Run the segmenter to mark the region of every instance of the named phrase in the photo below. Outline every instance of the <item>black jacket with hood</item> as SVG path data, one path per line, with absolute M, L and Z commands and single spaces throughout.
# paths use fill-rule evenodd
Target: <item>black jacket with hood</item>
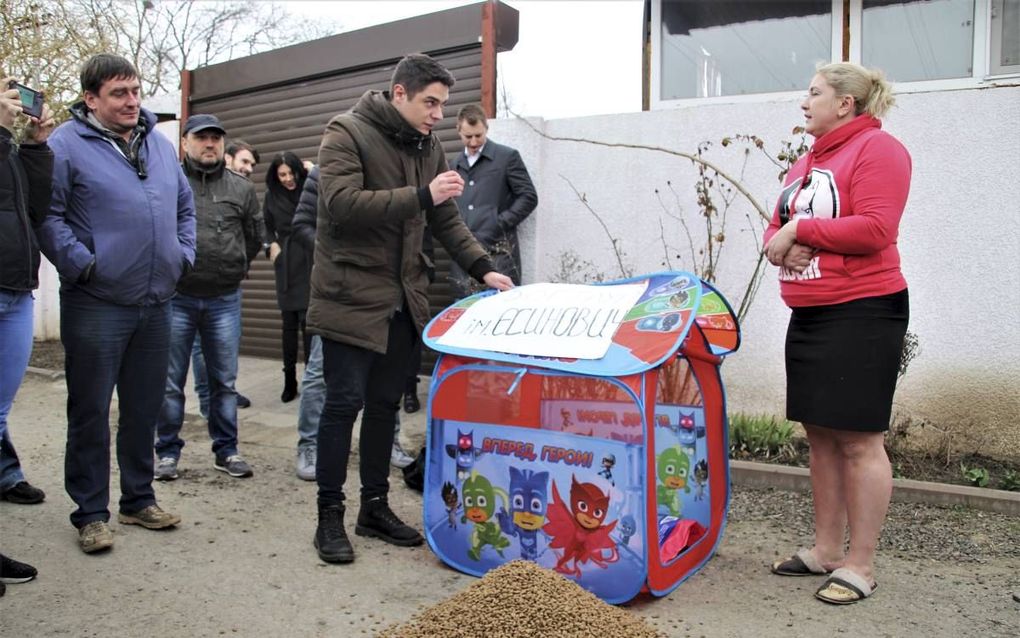
M 13 141 L 11 132 L 0 126 L 0 289 L 19 291 L 29 291 L 38 287 L 38 272 L 40 256 L 35 230 L 44 220 L 50 208 L 53 163 L 53 155 L 47 144 L 23 144 L 19 147 Z

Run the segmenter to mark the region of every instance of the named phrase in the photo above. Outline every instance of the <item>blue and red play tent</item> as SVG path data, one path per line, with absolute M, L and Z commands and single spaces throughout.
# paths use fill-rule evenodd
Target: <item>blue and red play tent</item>
M 719 367 L 723 357 L 739 348 L 739 327 L 730 306 L 718 291 L 689 272 L 666 272 L 586 287 L 595 296 L 608 291 L 604 286 L 630 286 L 638 300 L 617 316 L 607 351 L 598 359 L 520 354 L 450 344 L 444 337 L 469 317 L 470 308 L 495 293 L 480 293 L 448 307 L 427 325 L 423 341 L 441 354 L 433 374 L 428 413 L 424 522 L 429 546 L 446 564 L 477 577 L 509 560 L 523 558 L 566 575 L 610 603 L 626 602 L 644 590 L 660 596 L 669 593 L 710 559 L 724 529 L 729 492 L 727 424 Z M 562 311 L 554 318 L 566 327 L 569 323 Z

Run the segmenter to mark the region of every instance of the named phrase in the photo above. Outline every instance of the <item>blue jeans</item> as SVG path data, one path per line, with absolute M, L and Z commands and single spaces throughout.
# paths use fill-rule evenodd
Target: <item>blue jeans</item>
M 109 521 L 110 439 L 110 401 L 115 387 L 119 398 L 119 415 L 116 440 L 121 492 L 119 506 L 121 512 L 135 512 L 157 502 L 152 488 L 153 472 L 152 442 L 166 382 L 171 320 L 170 303 L 147 306 L 122 306 L 101 300 L 79 290 L 64 287 L 61 291 L 61 338 L 65 351 L 68 427 L 65 457 L 65 489 L 78 508 L 70 516 L 73 526 L 80 528 L 93 520 Z
M 196 332 L 195 339 L 191 353 L 192 373 L 195 393 L 198 397 L 200 406 L 200 411 L 203 417 L 208 419 L 209 407 L 209 396 L 208 375 L 204 357 L 201 346 L 201 336 Z
M 16 452 L 10 439 L 7 424 L 7 419 L 15 396 L 19 388 L 29 361 L 32 347 L 33 319 L 33 298 L 30 291 L 10 291 L 0 289 L 0 491 L 4 491 L 25 480 Z
M 298 450 L 316 446 L 320 418 L 326 397 L 326 385 L 323 373 L 322 341 L 320 336 L 314 334 L 311 338 L 308 360 L 305 367 L 302 380 L 298 420 Z
M 237 454 L 237 412 L 235 383 L 237 375 L 239 342 L 241 326 L 241 293 L 239 289 L 220 297 L 202 298 L 179 294 L 171 302 L 173 314 L 168 372 L 165 384 L 165 396 L 157 424 L 156 454 L 159 458 L 168 457 L 179 458 L 184 442 L 179 435 L 183 423 L 184 407 L 184 389 L 196 333 L 200 336 L 207 370 L 210 396 L 208 427 L 213 453 L 220 458 Z

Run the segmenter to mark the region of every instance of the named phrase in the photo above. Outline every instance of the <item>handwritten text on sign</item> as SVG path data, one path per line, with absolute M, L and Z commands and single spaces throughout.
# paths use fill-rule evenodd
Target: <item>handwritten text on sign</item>
M 599 359 L 605 356 L 618 326 L 643 293 L 647 284 L 643 282 L 610 286 L 595 286 L 543 283 L 527 285 L 483 298 L 470 307 L 438 341 L 445 346 L 537 356 L 579 359 Z

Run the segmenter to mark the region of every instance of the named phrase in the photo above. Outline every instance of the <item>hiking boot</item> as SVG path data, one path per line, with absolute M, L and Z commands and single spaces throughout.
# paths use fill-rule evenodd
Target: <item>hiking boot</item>
M 97 520 L 88 523 L 79 529 L 79 545 L 83 552 L 88 553 L 92 553 L 107 549 L 113 546 L 114 539 L 113 534 L 106 522 L 101 520 Z
M 398 439 L 394 437 L 394 441 L 391 453 L 391 465 L 399 469 L 402 469 L 412 464 L 415 460 L 415 458 L 409 455 L 402 447 Z
M 214 464 L 214 468 L 236 478 L 245 478 L 253 476 L 253 471 L 244 459 L 237 454 L 224 457 L 217 456 Z
M 343 525 L 343 520 L 345 509 L 343 505 L 320 505 L 318 509 L 318 523 L 313 542 L 314 547 L 318 550 L 318 554 L 321 560 L 331 563 L 351 563 L 354 559 L 354 551 Z
M 154 479 L 161 481 L 170 481 L 179 478 L 178 469 L 178 459 L 169 456 L 160 458 L 154 470 Z
M 309 481 L 314 481 L 316 477 L 317 448 L 314 446 L 299 448 L 297 453 L 296 470 L 297 477 L 302 480 Z
M 237 392 L 237 408 L 242 409 L 248 408 L 251 406 L 251 402 L 249 398 Z
M 45 494 L 42 490 L 31 485 L 26 481 L 20 481 L 10 488 L 2 492 L 1 499 L 17 504 L 37 504 L 42 502 L 45 498 Z
M 4 555 L 0 554 L 0 582 L 7 584 L 15 584 L 28 582 L 36 577 L 37 573 L 37 569 L 29 565 L 12 559 Z
M 415 529 L 407 525 L 396 516 L 389 507 L 386 497 L 378 497 L 362 503 L 359 513 L 355 530 L 356 534 L 362 536 L 375 537 L 392 544 L 400 546 L 416 546 L 422 544 L 424 539 Z
M 179 515 L 163 511 L 158 505 L 154 504 L 132 513 L 120 512 L 118 516 L 118 521 L 122 524 L 134 524 L 139 525 L 148 529 L 161 529 L 174 526 L 181 522 L 181 518 Z

